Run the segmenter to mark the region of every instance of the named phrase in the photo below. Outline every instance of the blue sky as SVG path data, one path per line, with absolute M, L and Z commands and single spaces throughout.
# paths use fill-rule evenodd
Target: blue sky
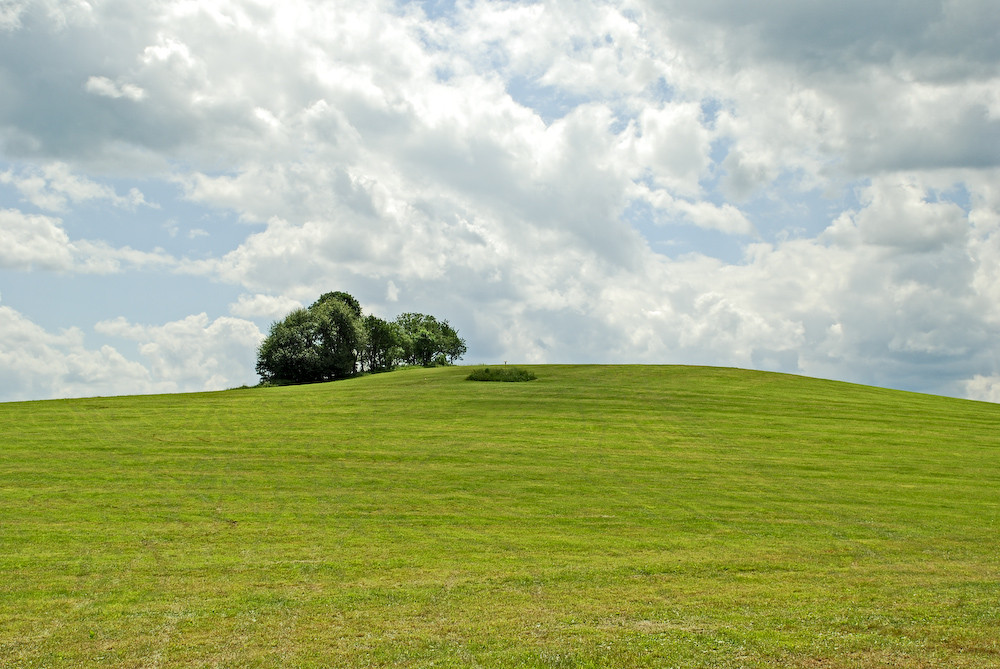
M 346 290 L 383 318 L 414 310 L 449 319 L 469 343 L 466 362 L 690 363 L 765 369 L 1000 402 L 1000 11 L 992 0 L 806 1 L 685 0 L 600 2 L 408 2 L 8 0 L 0 4 L 0 400 L 205 390 L 255 383 L 255 348 L 273 320 L 331 290 Z

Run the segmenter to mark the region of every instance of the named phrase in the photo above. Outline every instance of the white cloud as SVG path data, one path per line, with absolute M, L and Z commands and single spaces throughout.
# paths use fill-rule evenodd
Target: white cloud
M 697 226 L 732 234 L 751 235 L 754 231 L 754 227 L 746 217 L 737 207 L 727 203 L 720 206 L 713 203 L 702 201 L 697 202 L 675 201 L 674 208 Z
M 235 316 L 245 318 L 268 318 L 274 320 L 281 319 L 292 311 L 303 306 L 301 302 L 284 296 L 262 295 L 263 294 L 249 295 L 244 294 L 239 297 L 237 303 L 230 305 L 230 312 Z
M 0 183 L 14 186 L 26 200 L 40 209 L 52 212 L 61 213 L 67 211 L 70 205 L 91 201 L 106 201 L 116 207 L 132 210 L 139 206 L 158 208 L 158 205 L 146 201 L 144 195 L 136 188 L 131 188 L 127 196 L 118 195 L 112 187 L 73 174 L 67 164 L 60 162 L 46 164 L 39 168 L 29 168 L 17 172 L 10 170 L 0 173 Z
M 0 307 L 0 401 L 8 401 L 57 397 L 80 397 L 116 394 L 138 394 L 222 389 L 256 381 L 253 369 L 255 350 L 262 336 L 255 324 L 239 319 L 222 317 L 212 321 L 202 314 L 159 326 L 134 325 L 123 318 L 98 323 L 94 328 L 97 333 L 135 341 L 145 364 L 127 358 L 113 346 L 103 345 L 96 349 L 88 348 L 83 330 L 71 328 L 55 333 L 49 332 L 7 305 Z
M 741 198 L 773 185 L 782 174 L 797 174 L 798 188 L 807 191 L 827 181 L 829 168 L 848 155 L 852 169 L 874 157 L 889 166 L 889 141 L 873 147 L 863 136 L 897 132 L 883 112 L 861 121 L 874 102 L 871 91 L 904 90 L 876 69 L 862 82 L 845 81 L 832 68 L 810 82 L 800 76 L 799 62 L 751 58 L 733 70 L 732 45 L 710 43 L 698 53 L 669 25 L 662 52 L 653 43 L 660 25 L 616 32 L 629 35 L 628 50 L 610 49 L 601 32 L 566 17 L 558 4 L 526 6 L 477 5 L 461 13 L 462 35 L 434 25 L 436 39 L 457 37 L 470 52 L 437 54 L 455 73 L 443 83 L 418 66 L 395 71 L 391 92 L 375 70 L 351 70 L 351 87 L 330 90 L 323 104 L 283 118 L 284 140 L 317 136 L 321 117 L 337 127 L 337 144 L 317 147 L 317 161 L 251 166 L 239 175 L 198 176 L 189 189 L 191 198 L 235 208 L 251 220 L 270 222 L 215 267 L 221 277 L 260 290 L 318 290 L 367 278 L 389 281 L 416 300 L 438 289 L 449 291 L 448 304 L 472 311 L 485 300 L 504 315 L 500 322 L 476 315 L 475 332 L 507 357 L 689 361 L 777 365 L 834 376 L 882 382 L 924 366 L 966 355 L 983 341 L 975 319 L 981 295 L 965 282 L 987 270 L 966 257 L 969 221 L 960 206 L 934 200 L 915 174 L 878 177 L 863 191 L 859 208 L 844 211 L 822 238 L 756 245 L 743 266 L 728 266 L 703 259 L 670 262 L 645 252 L 619 218 L 629 198 L 641 198 L 668 216 L 729 234 L 755 235 L 754 225 L 736 204 L 701 199 L 707 180 L 721 175 L 724 187 Z M 512 72 L 573 95 L 609 94 L 615 103 L 581 102 L 546 122 L 476 72 L 496 60 Z M 675 101 L 648 97 L 647 87 L 660 75 L 676 88 Z M 640 78 L 622 78 L 609 54 L 646 68 Z M 724 138 L 732 145 L 713 171 L 713 143 Z M 708 97 L 723 100 L 714 121 L 705 117 L 702 101 Z M 394 120 L 389 127 L 372 126 L 372 112 Z M 550 41 L 549 22 L 563 26 L 561 40 Z M 632 118 L 622 126 L 619 106 Z M 950 328 L 965 321 L 962 337 Z
M 402 307 L 450 317 L 483 355 L 534 360 L 692 362 L 762 366 L 892 385 L 950 390 L 973 378 L 993 379 L 1000 298 L 1000 105 L 996 19 L 985 2 L 919 2 L 900 13 L 890 4 L 777 2 L 755 8 L 738 1 L 463 3 L 432 21 L 417 4 L 291 1 L 274 5 L 175 2 L 153 3 L 132 13 L 123 31 L 113 4 L 33 6 L 32 22 L 18 6 L 3 15 L 0 152 L 20 165 L 0 174 L 31 205 L 69 220 L 86 203 L 133 209 L 148 204 L 139 189 L 121 196 L 97 175 L 116 174 L 180 183 L 189 203 L 236 214 L 253 228 L 235 241 L 203 221 L 167 222 L 174 243 L 212 229 L 210 255 L 187 260 L 68 236 L 61 219 L 4 211 L 0 262 L 19 271 L 128 272 L 166 268 L 240 287 L 229 320 L 200 316 L 160 326 L 134 326 L 129 319 L 102 323 L 99 330 L 138 341 L 154 378 L 179 388 L 204 387 L 249 365 L 255 334 L 240 318 L 275 317 L 331 288 L 353 291 L 370 310 L 388 315 Z M 62 68 L 34 71 L 32 53 L 58 60 Z M 209 342 L 218 336 L 245 347 L 216 351 Z M 673 260 L 653 250 L 677 247 L 686 252 Z M 190 343 L 192 364 L 169 338 Z
M 33 10 L 42 15 L 58 30 L 66 28 L 68 24 L 86 22 L 91 16 L 92 8 L 88 0 L 4 0 L 0 5 L 0 29 L 13 31 L 22 27 L 21 18 Z
M 636 159 L 639 165 L 647 165 L 655 181 L 675 193 L 689 197 L 700 196 L 702 189 L 699 181 L 707 175 L 710 164 L 710 147 L 712 132 L 701 123 L 701 109 L 697 103 L 666 104 L 661 109 L 647 108 L 641 113 L 637 126 L 638 136 L 635 141 Z
M 977 375 L 965 382 L 964 387 L 966 396 L 970 399 L 996 403 L 1000 403 L 1000 375 L 985 376 L 983 375 Z
M 823 235 L 826 239 L 845 245 L 867 244 L 907 252 L 934 252 L 945 246 L 964 242 L 970 231 L 966 212 L 953 202 L 930 202 L 926 190 L 920 187 L 912 176 L 877 177 L 863 192 L 861 198 L 862 210 L 844 212 Z
M 97 333 L 128 339 L 137 342 L 140 355 L 147 361 L 151 375 L 159 385 L 173 392 L 199 390 L 217 390 L 254 381 L 253 369 L 256 347 L 264 336 L 253 322 L 224 316 L 213 320 L 203 313 L 180 320 L 154 326 L 133 324 L 123 317 L 98 323 L 95 327 Z
M 173 269 L 179 265 L 178 260 L 159 248 L 149 251 L 136 250 L 130 247 L 115 247 L 100 241 L 81 240 L 72 243 L 71 247 L 77 257 L 73 270 L 77 272 L 91 274 L 107 274 L 120 273 L 128 269 Z
M 36 215 L 26 215 L 18 210 L 0 210 L 0 267 L 18 269 L 30 269 L 34 267 L 51 270 L 69 270 L 74 263 L 70 240 L 62 228 L 60 219 Z
M 111 98 L 125 98 L 129 100 L 137 102 L 146 97 L 146 93 L 141 87 L 128 83 L 116 83 L 106 77 L 100 76 L 91 76 L 87 81 L 84 88 L 89 92 L 98 95 Z
M 741 198 L 789 173 L 811 186 L 837 175 L 853 178 L 887 170 L 937 169 L 961 166 L 986 167 L 1000 165 L 1000 121 L 992 111 L 1000 76 L 1000 53 L 994 37 L 999 21 L 976 0 L 955 0 L 944 7 L 936 0 L 908 5 L 905 12 L 894 11 L 892 4 L 778 2 L 752 9 L 746 3 L 680 0 L 642 4 L 651 38 L 670 45 L 682 55 L 669 63 L 668 80 L 724 102 L 718 130 L 732 140 L 726 165 L 730 195 Z
M 6 30 L 11 31 L 21 27 L 20 17 L 25 8 L 23 3 L 19 2 L 4 2 L 0 7 L 0 30 Z
M 72 241 L 64 230 L 60 219 L 41 215 L 28 215 L 16 210 L 0 210 L 0 267 L 24 270 L 43 270 L 89 274 L 108 274 L 120 272 L 125 268 L 156 267 L 171 268 L 177 264 L 176 260 L 161 250 L 150 252 L 136 250 L 129 247 L 113 247 L 103 242 L 84 240 Z
M 0 400 L 6 401 L 60 397 L 73 397 L 154 392 L 167 389 L 152 379 L 147 369 L 141 365 L 125 358 L 114 347 L 102 346 L 97 350 L 87 349 L 82 330 L 71 328 L 54 334 L 43 329 L 10 307 L 0 305 Z

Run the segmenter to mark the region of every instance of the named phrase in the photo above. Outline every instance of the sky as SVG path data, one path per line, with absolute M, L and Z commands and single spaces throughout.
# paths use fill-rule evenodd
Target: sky
M 256 348 L 272 322 L 328 291 L 345 290 L 383 319 L 414 310 L 448 320 L 468 343 L 464 363 L 636 363 L 713 365 L 777 371 L 1000 403 L 1000 8 L 995 0 L 624 0 L 620 1 L 0 0 L 0 401 L 209 390 L 255 384 Z

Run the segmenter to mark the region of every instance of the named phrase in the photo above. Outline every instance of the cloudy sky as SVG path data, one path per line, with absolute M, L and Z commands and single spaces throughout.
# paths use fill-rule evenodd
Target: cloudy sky
M 635 0 L 609 1 L 155 0 L 0 0 L 0 400 L 219 389 L 254 382 L 255 348 L 271 322 L 329 290 L 347 290 L 380 317 L 416 310 L 450 320 L 470 346 L 465 362 L 692 363 L 772 370 L 1000 402 L 1000 7 L 995 0 Z

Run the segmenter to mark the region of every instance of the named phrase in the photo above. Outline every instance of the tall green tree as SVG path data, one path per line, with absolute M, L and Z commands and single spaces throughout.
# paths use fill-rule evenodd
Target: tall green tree
M 359 357 L 365 346 L 365 331 L 360 315 L 360 307 L 352 297 L 345 293 L 327 293 L 306 309 L 297 309 L 281 321 L 273 323 L 267 336 L 259 347 L 256 369 L 263 381 L 275 383 L 307 383 L 324 381 L 351 376 L 358 371 Z
M 362 309 L 359 301 L 354 297 L 348 293 L 341 291 L 334 291 L 325 293 L 319 297 L 313 306 L 323 303 L 331 302 L 335 301 L 340 302 L 348 306 L 357 318 L 362 318 Z
M 297 309 L 281 320 L 272 324 L 268 335 L 259 346 L 256 369 L 264 382 L 285 383 L 304 383 L 322 381 L 326 374 L 322 363 L 319 342 L 320 337 L 319 328 L 314 315 L 305 309 Z
M 320 300 L 311 305 L 310 310 L 317 320 L 320 334 L 319 344 L 322 363 L 327 370 L 330 379 L 351 376 L 357 372 L 359 360 L 365 345 L 365 330 L 362 320 L 350 303 L 337 299 Z
M 375 372 L 387 371 L 395 368 L 402 360 L 404 355 L 403 336 L 400 328 L 395 322 L 388 322 L 374 315 L 368 315 L 363 320 L 365 329 L 366 341 L 362 356 L 362 368 L 368 371 Z
M 458 336 L 458 332 L 449 324 L 446 319 L 441 322 L 441 351 L 447 358 L 449 364 L 453 364 L 463 357 L 467 350 L 466 342 Z
M 424 314 L 408 312 L 397 317 L 396 322 L 403 334 L 404 359 L 411 364 L 428 366 L 439 363 L 452 364 L 462 357 L 467 349 L 464 341 L 458 335 L 457 331 L 451 327 L 447 320 L 439 321 L 433 316 Z

